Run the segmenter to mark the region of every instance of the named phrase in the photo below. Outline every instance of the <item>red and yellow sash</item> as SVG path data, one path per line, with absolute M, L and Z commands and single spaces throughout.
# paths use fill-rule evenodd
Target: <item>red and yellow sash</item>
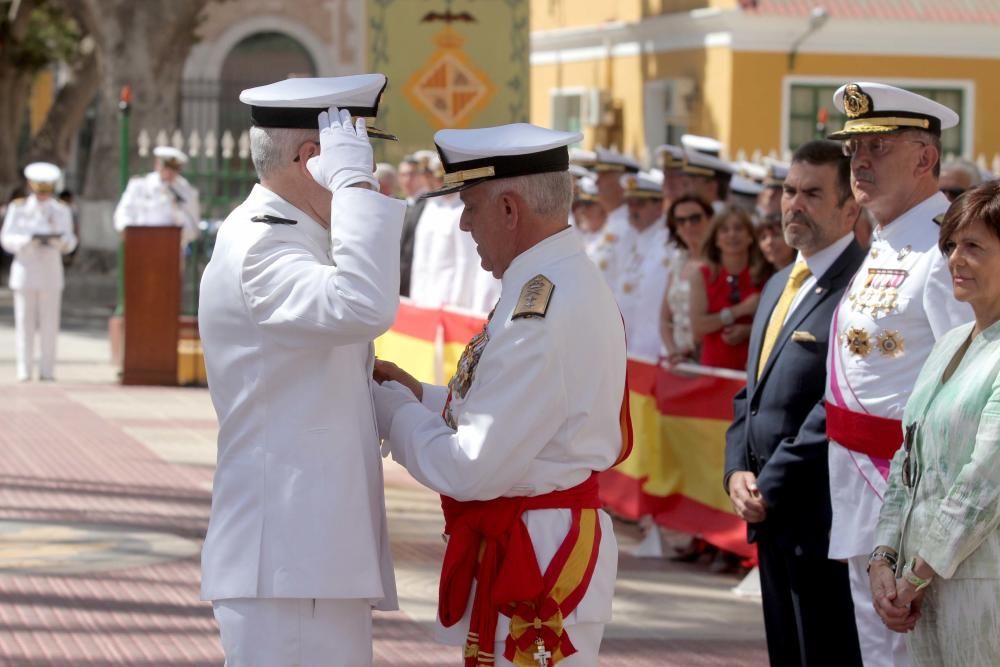
M 525 667 L 537 665 L 533 654 L 543 649 L 550 654 L 549 663 L 553 665 L 576 652 L 562 622 L 577 606 L 587 590 L 597 562 L 601 533 L 597 510 L 600 506 L 597 477 L 595 473 L 583 483 L 570 489 L 533 497 L 499 498 L 489 501 L 460 502 L 442 495 L 442 502 L 449 539 L 442 569 L 439 597 L 439 617 L 445 626 L 454 625 L 464 616 L 473 580 L 477 583 L 465 653 L 465 667 L 484 667 L 494 664 L 493 648 L 499 613 L 511 617 L 510 633 L 506 639 L 504 655 L 507 660 Z M 531 539 L 521 517 L 524 511 L 536 509 L 572 509 L 571 528 L 543 576 L 538 565 Z

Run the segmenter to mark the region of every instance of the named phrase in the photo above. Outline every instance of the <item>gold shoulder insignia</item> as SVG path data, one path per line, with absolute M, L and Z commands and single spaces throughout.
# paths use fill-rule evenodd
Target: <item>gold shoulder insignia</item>
M 24 203 L 27 199 L 23 197 L 17 197 L 12 200 L 11 203 L 19 205 Z
M 544 318 L 548 308 L 555 285 L 543 275 L 539 274 L 527 282 L 522 289 L 517 305 L 511 319 L 526 318 Z

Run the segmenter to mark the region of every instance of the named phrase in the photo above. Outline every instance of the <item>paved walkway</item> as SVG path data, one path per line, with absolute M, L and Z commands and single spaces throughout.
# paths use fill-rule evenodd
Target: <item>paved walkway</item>
M 69 306 L 68 330 L 61 334 L 56 383 L 15 383 L 9 295 L 0 289 L 0 517 L 0 666 L 217 666 L 223 663 L 210 606 L 198 600 L 198 556 L 209 511 L 216 425 L 207 392 L 199 389 L 123 388 L 115 384 L 105 337 L 99 327 L 105 313 Z M 766 665 L 759 604 L 731 594 L 736 578 L 709 574 L 702 567 L 622 557 L 615 602 L 615 621 L 608 627 L 600 665 L 613 666 Z M 377 666 L 459 665 L 456 648 L 436 646 L 430 639 L 442 542 L 438 498 L 414 483 L 400 467 L 386 464 L 386 494 L 402 611 L 377 615 L 374 627 Z M 635 528 L 622 524 L 617 532 L 624 551 L 635 544 Z

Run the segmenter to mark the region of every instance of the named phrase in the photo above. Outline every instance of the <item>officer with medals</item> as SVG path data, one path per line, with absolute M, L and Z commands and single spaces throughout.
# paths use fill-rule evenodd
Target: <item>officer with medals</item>
M 891 457 L 903 441 L 903 428 L 899 421 L 917 375 L 938 337 L 974 317 L 970 307 L 954 300 L 948 264 L 938 248 L 939 229 L 934 219 L 950 205 L 938 188 L 942 130 L 958 125 L 958 115 L 947 107 L 909 91 L 879 83 L 857 82 L 844 85 L 834 95 L 834 105 L 848 117 L 843 129 L 829 136 L 842 142 L 844 153 L 851 158 L 851 183 L 857 201 L 877 222 L 869 251 L 834 314 L 831 333 L 826 400 L 832 516 L 829 558 L 848 561 L 856 623 L 865 666 L 909 665 L 902 631 L 908 621 L 908 610 L 891 606 L 895 595 L 894 572 L 901 568 L 892 549 L 872 550 Z M 873 601 L 867 569 L 872 562 L 884 586 Z M 898 626 L 886 627 L 872 608 L 873 603 L 898 617 Z
M 372 663 L 371 608 L 396 609 L 396 595 L 386 525 L 381 462 L 371 389 L 374 354 L 372 341 L 392 326 L 399 301 L 399 242 L 406 202 L 379 194 L 369 136 L 392 138 L 364 122 L 375 115 L 387 81 L 381 73 L 329 78 L 295 78 L 243 91 L 240 98 L 251 110 L 251 156 L 260 181 L 220 227 L 213 255 L 201 280 L 199 320 L 211 397 L 219 419 L 218 457 L 209 524 L 202 554 L 202 599 L 212 600 L 228 665 L 243 667 L 290 665 L 357 666 Z
M 567 146 L 582 139 L 579 133 L 559 132 L 523 123 L 483 129 L 439 131 L 434 138 L 446 169 L 445 188 L 432 194 L 460 191 L 465 207 L 460 226 L 474 238 L 483 267 L 502 281 L 502 294 L 483 332 L 469 344 L 448 387 L 422 385 L 393 364 L 379 363 L 375 396 L 379 430 L 392 454 L 418 481 L 442 494 L 448 540 L 442 573 L 438 639 L 464 647 L 465 665 L 537 665 L 595 666 L 604 628 L 610 617 L 617 566 L 617 547 L 610 518 L 600 508 L 596 476 L 629 453 L 630 433 L 625 392 L 625 332 L 613 295 L 584 251 L 579 234 L 567 224 L 572 189 Z
M 117 231 L 122 232 L 129 226 L 177 226 L 181 228 L 181 248 L 198 237 L 200 216 L 199 192 L 180 174 L 189 159 L 180 149 L 169 146 L 156 146 L 153 151 L 155 159 L 154 170 L 146 175 L 133 177 L 129 182 L 114 212 L 114 224 Z
M 31 379 L 34 365 L 34 342 L 37 334 L 40 342 L 39 380 L 53 380 L 57 338 L 60 325 L 61 295 L 64 285 L 64 272 L 62 256 L 73 251 L 77 244 L 70 208 L 55 198 L 55 188 L 63 173 L 56 165 L 42 162 L 28 164 L 23 172 L 32 193 L 26 198 L 13 200 L 6 211 L 0 238 L 3 249 L 14 256 L 8 280 L 14 302 L 17 379 L 23 382 Z

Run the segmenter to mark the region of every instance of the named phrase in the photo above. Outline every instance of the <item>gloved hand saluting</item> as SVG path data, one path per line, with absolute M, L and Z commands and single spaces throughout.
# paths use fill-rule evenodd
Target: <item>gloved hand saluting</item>
M 366 183 L 378 190 L 378 183 L 373 174 L 374 158 L 364 119 L 359 117 L 353 126 L 349 111 L 331 107 L 328 111 L 320 112 L 318 119 L 320 134 L 320 155 L 308 159 L 307 167 L 310 173 L 319 184 L 333 192 L 350 185 L 361 183 Z

